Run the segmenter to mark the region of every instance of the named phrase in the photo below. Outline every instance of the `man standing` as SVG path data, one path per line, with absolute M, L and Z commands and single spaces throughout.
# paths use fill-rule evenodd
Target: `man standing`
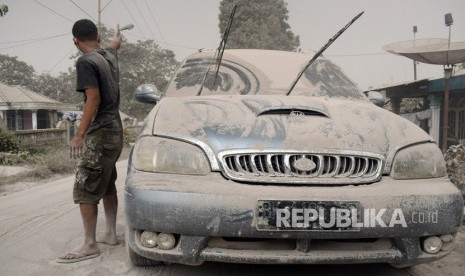
M 77 169 L 73 192 L 74 203 L 79 204 L 84 228 L 84 242 L 80 249 L 68 253 L 58 258 L 56 262 L 65 263 L 76 262 L 97 257 L 100 253 L 96 241 L 96 229 L 98 208 L 97 204 L 103 199 L 106 221 L 106 233 L 100 242 L 112 245 L 119 244 L 116 235 L 117 197 L 115 183 L 117 176 L 115 164 L 121 152 L 123 143 L 122 132 L 122 125 L 119 113 L 120 94 L 119 87 L 119 74 L 117 52 L 120 46 L 122 38 L 118 27 L 113 41 L 107 49 L 100 49 L 97 27 L 91 20 L 83 19 L 76 22 L 73 26 L 72 31 L 74 43 L 82 53 L 76 64 L 77 78 L 77 91 L 84 94 L 85 103 L 81 123 L 75 136 L 70 143 L 70 157 L 75 158 L 81 158 Z

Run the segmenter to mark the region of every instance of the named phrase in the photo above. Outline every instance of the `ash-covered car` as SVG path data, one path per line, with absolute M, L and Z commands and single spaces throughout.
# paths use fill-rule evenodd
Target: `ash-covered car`
M 125 190 L 126 238 L 131 261 L 137 265 L 169 262 L 196 265 L 206 261 L 265 264 L 331 264 L 384 262 L 400 267 L 431 261 L 444 257 L 452 250 L 456 233 L 462 222 L 463 201 L 460 192 L 448 179 L 442 153 L 429 135 L 415 125 L 397 115 L 375 105 L 330 60 L 318 59 L 303 74 L 292 90 L 290 86 L 311 56 L 299 53 L 263 50 L 225 50 L 220 66 L 215 66 L 217 57 L 213 51 L 195 53 L 182 62 L 164 93 L 160 93 L 153 85 L 141 85 L 135 95 L 142 101 L 156 103 L 146 120 L 130 158 Z

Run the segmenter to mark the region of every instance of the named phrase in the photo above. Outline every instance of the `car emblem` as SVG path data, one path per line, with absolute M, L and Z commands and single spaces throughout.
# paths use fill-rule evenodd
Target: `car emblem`
M 315 169 L 317 165 L 311 160 L 305 157 L 304 157 L 293 162 L 293 166 L 298 170 L 306 172 L 311 171 Z
M 304 112 L 300 111 L 293 111 L 295 110 L 291 111 L 290 116 L 292 117 L 296 117 L 305 116 Z

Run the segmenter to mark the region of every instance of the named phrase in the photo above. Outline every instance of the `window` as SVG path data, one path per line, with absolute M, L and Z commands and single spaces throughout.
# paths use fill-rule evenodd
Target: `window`
M 450 138 L 461 139 L 465 139 L 465 109 L 462 109 L 458 110 L 454 109 L 454 110 L 449 111 L 448 132 Z
M 7 110 L 6 112 L 7 122 L 7 126 L 8 130 L 16 130 L 16 111 L 14 110 Z
M 460 110 L 458 113 L 458 118 L 457 122 L 458 128 L 458 138 L 461 139 L 465 139 L 465 110 Z

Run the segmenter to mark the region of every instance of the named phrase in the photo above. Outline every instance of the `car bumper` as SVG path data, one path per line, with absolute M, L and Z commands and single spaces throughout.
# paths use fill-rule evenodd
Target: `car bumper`
M 368 185 L 331 187 L 313 186 L 287 186 L 244 184 L 226 180 L 219 174 L 212 174 L 208 176 L 185 176 L 147 173 L 131 170 L 126 181 L 125 194 L 125 210 L 127 223 L 128 245 L 139 255 L 161 261 L 198 265 L 205 261 L 213 261 L 247 263 L 290 263 L 295 264 L 362 263 L 386 262 L 398 266 L 404 266 L 442 258 L 450 252 L 451 247 L 436 254 L 429 254 L 423 251 L 421 244 L 424 237 L 456 233 L 462 222 L 463 202 L 461 194 L 446 178 L 400 181 L 385 177 L 379 182 Z M 363 209 L 386 210 L 384 219 L 390 217 L 394 209 L 402 210 L 407 226 L 382 227 L 376 224 L 368 227 L 361 227 L 356 231 L 270 231 L 257 229 L 257 204 L 258 200 L 319 201 L 358 201 Z M 173 233 L 178 240 L 174 249 L 166 250 L 143 247 L 140 241 L 140 234 L 146 230 L 159 233 Z

